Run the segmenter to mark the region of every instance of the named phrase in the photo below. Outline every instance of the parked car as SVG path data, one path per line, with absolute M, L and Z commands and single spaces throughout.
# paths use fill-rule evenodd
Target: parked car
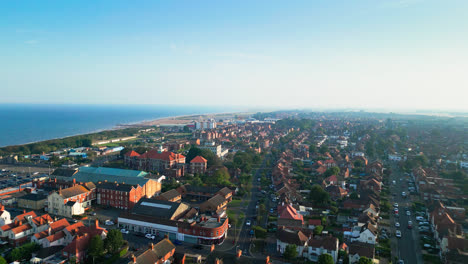
M 432 245 L 428 244 L 424 244 L 423 247 L 426 248 L 432 248 Z
M 396 230 L 396 234 L 395 234 L 397 238 L 401 238 L 401 232 L 398 230 Z
M 145 238 L 154 240 L 155 238 L 155 236 L 151 234 L 145 234 Z
M 129 231 L 125 229 L 122 229 L 120 230 L 122 234 L 129 234 Z
M 430 223 L 428 222 L 419 222 L 418 225 L 421 226 L 430 226 Z
M 110 220 L 106 220 L 105 223 L 105 225 L 111 226 L 109 225 L 114 225 L 114 222 Z
M 91 212 L 90 215 L 92 216 L 96 216 L 96 213 L 95 212 Z
M 408 226 L 407 224 L 408 229 L 412 229 L 413 224 L 412 221 L 408 221 Z
M 400 227 L 400 223 L 399 222 L 395 222 L 395 227 Z
M 416 216 L 416 220 L 419 221 L 425 221 L 426 219 L 425 218 L 420 216 Z
M 399 207 L 399 204 L 398 203 L 394 203 L 394 207 Z
M 411 215 L 411 212 L 410 211 L 406 211 L 406 215 L 409 216 Z
M 175 240 L 174 243 L 176 245 L 182 245 L 182 242 L 178 240 Z

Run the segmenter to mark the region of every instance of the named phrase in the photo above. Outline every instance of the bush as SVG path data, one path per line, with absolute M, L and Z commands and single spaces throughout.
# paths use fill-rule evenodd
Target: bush
M 256 238 L 266 238 L 267 234 L 267 230 L 259 226 L 254 226 L 252 229 L 254 230 Z

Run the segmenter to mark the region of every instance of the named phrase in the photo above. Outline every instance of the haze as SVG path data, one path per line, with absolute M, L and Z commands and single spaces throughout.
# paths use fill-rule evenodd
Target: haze
M 283 107 L 382 107 L 396 109 L 452 109 L 467 110 L 468 84 L 468 22 L 467 18 L 468 0 L 440 1 L 419 0 L 383 1 L 211 1 L 111 1 L 93 2 L 69 1 L 14 1 L 2 2 L 0 10 L 0 103 L 50 103 L 220 105 Z

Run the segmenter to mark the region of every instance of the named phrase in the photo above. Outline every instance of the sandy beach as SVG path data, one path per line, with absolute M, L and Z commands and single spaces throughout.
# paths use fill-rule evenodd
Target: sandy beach
M 193 115 L 189 115 L 169 117 L 162 118 L 149 121 L 146 121 L 135 124 L 129 125 L 134 127 L 143 126 L 182 126 L 191 124 L 197 121 L 199 121 L 213 118 L 217 120 L 224 119 L 233 119 L 237 117 L 244 117 L 253 113 L 240 112 L 235 113 L 221 113 L 211 114 Z

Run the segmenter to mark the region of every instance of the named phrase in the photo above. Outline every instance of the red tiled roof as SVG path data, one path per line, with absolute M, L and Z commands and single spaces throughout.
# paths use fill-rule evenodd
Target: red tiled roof
M 207 163 L 207 160 L 201 156 L 197 156 L 191 160 L 190 163 Z
M 169 161 L 177 160 L 186 158 L 185 157 L 185 156 L 171 152 L 166 151 L 161 153 L 160 153 L 156 150 L 152 150 L 150 151 L 145 153 L 139 156 L 139 158 L 146 159 L 153 159 Z
M 41 226 L 48 223 L 53 222 L 53 219 L 48 214 L 44 214 L 44 215 L 33 218 L 32 221 L 37 226 Z
M 325 179 L 325 181 L 330 182 L 335 182 L 336 184 L 337 180 L 337 176 L 335 175 L 331 175 L 333 176 L 329 176 L 329 177 Z
M 19 222 L 20 221 L 24 222 L 26 216 L 32 216 L 33 218 L 37 216 L 35 212 L 33 211 L 29 211 L 31 212 L 24 213 L 15 217 L 15 220 L 16 218 Z
M 29 224 L 25 224 L 21 225 L 12 229 L 12 233 L 17 234 L 23 232 L 27 230 L 32 229 L 31 225 Z
M 84 227 L 84 224 L 81 222 L 77 222 L 79 223 L 76 223 L 66 227 L 65 229 L 73 235 L 74 235 L 79 231 L 80 227 Z
M 279 218 L 290 219 L 299 220 L 303 220 L 303 216 L 297 213 L 296 209 L 290 205 L 289 204 L 279 209 Z
M 131 151 L 126 153 L 125 156 L 131 157 L 135 157 L 136 155 L 136 157 L 140 156 L 140 154 L 133 150 Z
M 53 242 L 58 240 L 64 237 L 65 237 L 65 233 L 63 231 L 59 231 L 61 232 L 58 232 L 47 237 L 46 238 L 49 242 Z
M 52 223 L 49 225 L 52 231 L 52 232 L 56 232 L 60 230 L 62 230 L 67 227 L 70 226 L 69 222 L 64 218 L 62 219 L 61 219 Z

